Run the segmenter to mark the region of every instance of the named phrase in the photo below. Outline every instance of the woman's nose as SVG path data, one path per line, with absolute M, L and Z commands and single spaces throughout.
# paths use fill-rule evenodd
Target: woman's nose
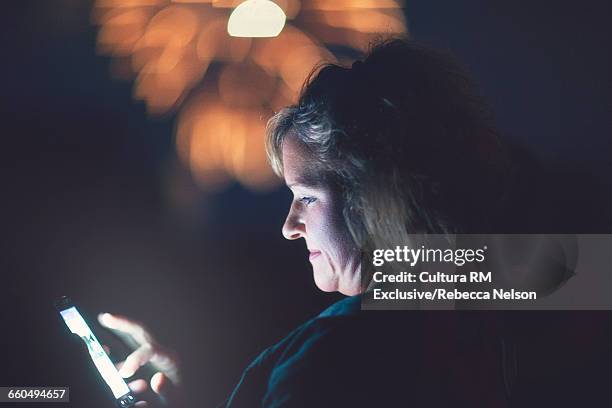
M 305 236 L 305 225 L 300 218 L 298 213 L 292 207 L 283 225 L 282 229 L 282 233 L 285 238 L 289 240 L 294 240 Z

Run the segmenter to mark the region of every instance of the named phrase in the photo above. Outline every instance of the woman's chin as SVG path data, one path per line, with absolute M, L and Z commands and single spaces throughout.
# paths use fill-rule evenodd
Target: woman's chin
M 355 279 L 340 281 L 335 273 L 329 269 L 313 267 L 313 275 L 316 286 L 323 292 L 339 292 L 347 296 L 353 296 L 362 293 L 361 284 L 359 277 L 361 275 L 352 275 L 357 278 Z
M 313 273 L 315 284 L 321 291 L 328 292 L 333 292 L 338 291 L 338 287 L 337 280 L 333 278 L 332 274 L 328 271 L 321 271 L 316 269 L 318 268 L 313 268 Z

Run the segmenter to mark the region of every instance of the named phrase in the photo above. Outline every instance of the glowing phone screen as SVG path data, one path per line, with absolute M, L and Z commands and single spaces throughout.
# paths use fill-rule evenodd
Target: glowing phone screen
M 61 316 L 72 333 L 78 334 L 87 346 L 90 355 L 95 365 L 105 381 L 110 388 L 116 399 L 130 392 L 129 388 L 96 338 L 76 307 L 71 307 L 60 311 Z

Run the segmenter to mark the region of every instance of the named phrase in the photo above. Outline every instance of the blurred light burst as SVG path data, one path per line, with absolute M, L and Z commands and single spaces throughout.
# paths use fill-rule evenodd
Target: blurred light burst
M 149 115 L 176 115 L 176 146 L 179 159 L 191 172 L 193 179 L 204 189 L 217 190 L 236 180 L 251 190 L 266 190 L 274 187 L 277 181 L 266 162 L 263 139 L 266 122 L 273 112 L 295 101 L 304 80 L 317 63 L 324 62 L 349 64 L 366 50 L 370 42 L 380 36 L 408 33 L 401 0 L 278 0 L 274 2 L 286 13 L 287 22 L 281 33 L 274 38 L 247 38 L 231 37 L 226 29 L 231 11 L 243 1 L 235 0 L 96 0 L 92 15 L 94 23 L 99 26 L 97 45 L 99 54 L 111 56 L 111 70 L 114 78 L 134 80 L 134 98 L 145 102 Z

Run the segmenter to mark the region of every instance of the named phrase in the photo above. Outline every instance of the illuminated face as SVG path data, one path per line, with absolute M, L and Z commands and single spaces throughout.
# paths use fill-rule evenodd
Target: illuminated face
M 340 193 L 312 174 L 313 161 L 311 153 L 292 134 L 285 138 L 282 147 L 283 170 L 285 182 L 294 195 L 288 215 L 282 229 L 283 234 L 289 241 L 304 237 L 309 253 L 309 259 L 312 265 L 315 283 L 319 289 L 327 292 L 338 291 L 346 295 L 355 295 L 361 292 L 360 275 L 360 259 L 359 252 L 342 217 L 342 202 Z

